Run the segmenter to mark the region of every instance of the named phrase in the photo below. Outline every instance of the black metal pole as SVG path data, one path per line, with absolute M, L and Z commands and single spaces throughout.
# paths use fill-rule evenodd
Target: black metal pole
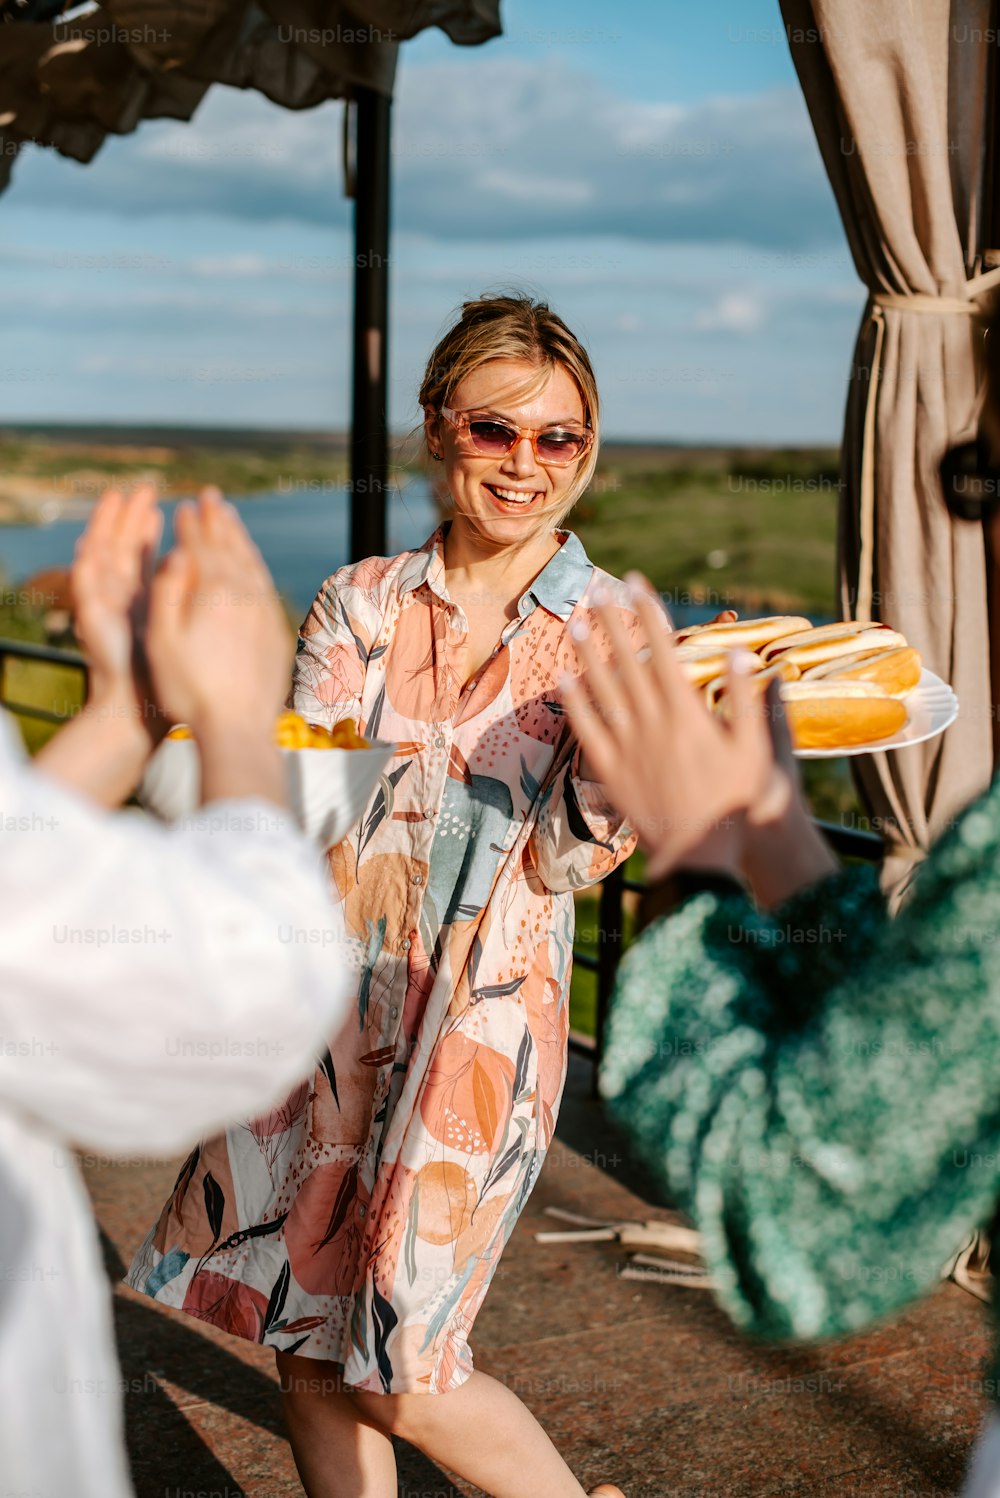
M 386 518 L 388 466 L 387 367 L 391 114 L 391 98 L 374 90 L 358 86 L 354 95 L 356 135 L 355 154 L 355 282 L 351 456 L 351 498 L 350 561 L 387 552 Z
M 603 1054 L 605 1033 L 617 968 L 622 955 L 624 911 L 623 901 L 624 885 L 624 868 L 620 864 L 604 880 L 600 889 L 598 927 L 597 974 L 597 1001 L 595 1045 L 595 1064 L 592 1079 L 592 1095 L 598 1096 L 597 1073 Z

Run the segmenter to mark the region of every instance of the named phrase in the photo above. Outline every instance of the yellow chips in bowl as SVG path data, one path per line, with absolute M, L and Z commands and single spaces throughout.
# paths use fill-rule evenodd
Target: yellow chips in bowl
M 294 710 L 283 710 L 278 716 L 275 725 L 275 742 L 277 747 L 287 749 L 369 749 L 371 745 L 368 740 L 359 735 L 356 721 L 352 718 L 342 719 L 330 730 L 318 725 L 310 725 Z M 191 730 L 185 725 L 177 725 L 166 734 L 168 739 L 192 739 Z
M 328 747 L 329 736 L 324 732 L 322 741 L 318 741 L 318 736 L 322 731 L 311 727 L 299 714 L 291 710 L 285 710 L 279 714 L 275 724 L 275 741 L 278 747 L 286 749 L 300 749 L 322 747 Z

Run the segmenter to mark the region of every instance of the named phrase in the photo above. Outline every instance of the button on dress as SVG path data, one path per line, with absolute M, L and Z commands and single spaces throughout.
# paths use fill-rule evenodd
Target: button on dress
M 638 626 L 623 583 L 594 568 L 574 534 L 559 531 L 560 549 L 524 593 L 495 653 L 464 690 L 461 676 L 467 620 L 447 591 L 440 529 L 420 550 L 346 566 L 326 581 L 301 629 L 291 702 L 308 720 L 329 725 L 353 715 L 366 736 L 394 742 L 397 750 L 354 831 L 328 854 L 357 959 L 356 1002 L 313 1076 L 265 1116 L 244 1122 L 194 1151 L 128 1273 L 132 1287 L 244 1338 L 337 1365 L 347 1386 L 384 1393 L 443 1392 L 460 1386 L 473 1370 L 468 1333 L 551 1141 L 566 1071 L 575 892 L 601 879 L 633 851 L 634 836 L 594 783 L 583 780 L 558 691 L 559 675 L 577 666 L 567 624 L 582 615 L 601 636 L 589 602 L 600 579 L 631 634 Z M 284 933 L 290 943 L 317 939 L 306 927 Z

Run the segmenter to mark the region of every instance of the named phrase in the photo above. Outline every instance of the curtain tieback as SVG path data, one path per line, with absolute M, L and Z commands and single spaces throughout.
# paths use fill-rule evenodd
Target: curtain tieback
M 868 317 L 875 325 L 875 344 L 870 371 L 863 432 L 860 505 L 860 553 L 856 618 L 864 623 L 871 620 L 875 549 L 875 427 L 877 398 L 885 329 L 885 310 L 924 315 L 949 316 L 976 316 L 982 312 L 981 298 L 1000 288 L 1000 267 L 966 281 L 966 298 L 913 293 L 872 292 L 869 300 Z

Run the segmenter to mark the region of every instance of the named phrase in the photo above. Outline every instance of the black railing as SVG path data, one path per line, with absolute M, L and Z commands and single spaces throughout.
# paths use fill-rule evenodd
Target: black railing
M 18 716 L 49 723 L 58 724 L 68 721 L 70 714 L 58 713 L 36 705 L 17 702 L 10 699 L 7 693 L 7 663 L 11 658 L 70 668 L 80 671 L 83 679 L 82 686 L 86 689 L 88 667 L 86 659 L 78 652 L 0 637 L 0 705 Z
M 624 868 L 617 868 L 601 885 L 599 898 L 597 956 L 574 950 L 574 967 L 595 974 L 597 980 L 596 1033 L 593 1037 L 575 1030 L 570 1032 L 569 1049 L 594 1063 L 596 1073 L 624 931 L 624 900 L 626 894 L 642 895 L 646 889 L 644 882 L 626 877 Z M 85 658 L 78 653 L 0 637 L 0 705 L 19 716 L 56 724 L 67 721 L 69 715 L 54 713 L 44 708 L 12 701 L 7 697 L 6 666 L 8 659 L 19 659 L 73 668 L 81 671 L 86 682 L 87 666 Z M 882 840 L 874 834 L 819 821 L 817 825 L 835 852 L 840 856 L 875 862 L 881 861 L 884 849 Z

